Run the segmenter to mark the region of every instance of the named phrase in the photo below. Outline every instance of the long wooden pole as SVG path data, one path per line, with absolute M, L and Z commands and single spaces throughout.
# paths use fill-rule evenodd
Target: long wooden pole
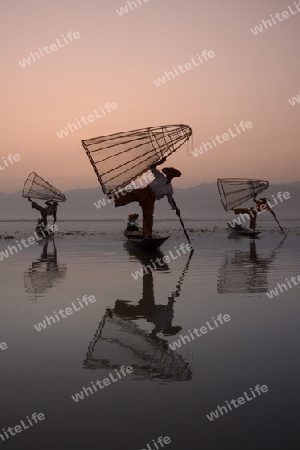
M 189 237 L 184 225 L 183 221 L 181 217 L 180 212 L 174 199 L 173 197 L 173 203 L 176 209 L 176 213 L 179 218 L 180 222 L 186 237 L 190 245 L 192 245 Z
M 270 209 L 270 211 L 277 223 L 279 227 L 283 233 L 285 236 L 286 234 L 284 230 L 280 224 L 274 212 Z

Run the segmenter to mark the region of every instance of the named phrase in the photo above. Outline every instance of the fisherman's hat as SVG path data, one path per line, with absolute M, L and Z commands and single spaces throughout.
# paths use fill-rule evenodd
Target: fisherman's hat
M 178 170 L 172 167 L 167 167 L 162 169 L 162 172 L 167 175 L 168 174 L 169 174 L 173 177 L 179 177 L 181 176 L 181 172 Z

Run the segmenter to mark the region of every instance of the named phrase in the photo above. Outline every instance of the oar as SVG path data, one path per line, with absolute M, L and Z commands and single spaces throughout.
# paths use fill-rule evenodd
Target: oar
M 277 223 L 279 227 L 283 233 L 285 236 L 286 234 L 284 230 L 280 224 L 274 212 L 270 209 L 270 211 Z
M 173 197 L 173 203 L 176 209 L 176 213 L 179 218 L 180 222 L 186 237 L 190 245 L 192 245 L 187 232 L 185 228 L 184 224 L 181 218 L 180 212 L 178 212 L 179 210 Z

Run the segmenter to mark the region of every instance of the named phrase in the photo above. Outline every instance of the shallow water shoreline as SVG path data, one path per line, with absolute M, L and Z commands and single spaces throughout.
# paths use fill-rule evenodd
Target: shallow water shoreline
M 1 374 L 1 402 L 6 414 L 1 427 L 6 429 L 33 411 L 45 414 L 43 424 L 31 430 L 31 437 L 18 435 L 18 445 L 25 448 L 33 438 L 36 446 L 51 450 L 63 439 L 74 450 L 83 448 L 87 438 L 108 450 L 121 448 L 125 440 L 127 448 L 143 448 L 146 436 L 168 435 L 176 443 L 174 448 L 194 448 L 203 442 L 209 442 L 208 449 L 222 448 L 225 436 L 234 428 L 234 441 L 241 440 L 255 429 L 260 436 L 261 448 L 268 448 L 275 425 L 284 432 L 290 431 L 290 419 L 286 412 L 286 402 L 296 403 L 300 365 L 297 353 L 300 340 L 298 321 L 299 313 L 299 285 L 270 299 L 266 294 L 278 284 L 300 273 L 300 229 L 293 225 L 286 240 L 273 223 L 258 239 L 229 236 L 223 223 L 192 223 L 189 232 L 195 251 L 162 264 L 153 264 L 187 241 L 178 223 L 159 222 L 157 228 L 171 237 L 158 251 L 146 253 L 127 245 L 122 235 L 122 223 L 63 223 L 57 237 L 40 241 L 0 262 L 1 302 L 2 325 L 1 340 L 7 343 L 7 349 L 0 354 L 3 363 Z M 227 400 L 238 396 L 257 384 L 269 386 L 268 395 L 220 418 L 217 422 L 219 433 L 214 433 L 206 416 Z M 133 367 L 133 373 L 106 389 L 91 394 L 93 385 L 124 365 Z M 32 222 L 11 227 L 13 239 L 0 239 L 0 251 L 21 238 L 31 234 L 34 226 Z M 208 322 L 212 324 L 220 314 L 231 316 L 229 323 L 193 340 L 191 332 Z M 95 302 L 62 320 L 59 314 L 86 295 L 96 297 Z M 85 401 L 75 403 L 70 396 L 89 388 Z M 51 325 L 39 332 L 34 326 L 44 321 L 47 316 Z M 119 432 L 110 434 L 108 443 L 106 431 L 117 428 Z M 182 442 L 182 417 L 184 416 L 185 438 Z M 141 276 L 134 280 L 132 274 L 142 270 Z M 8 229 L 1 223 L 0 235 Z M 174 342 L 178 345 L 174 351 L 168 346 Z

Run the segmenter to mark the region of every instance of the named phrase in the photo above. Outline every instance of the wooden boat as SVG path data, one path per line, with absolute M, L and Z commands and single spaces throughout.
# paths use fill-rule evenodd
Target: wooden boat
M 245 227 L 240 226 L 242 225 L 236 225 L 238 226 L 234 227 L 228 222 L 229 231 L 233 234 L 235 234 L 247 236 L 251 236 L 253 237 L 258 236 L 259 233 L 260 235 L 260 231 L 253 230 L 249 228 Z
M 154 249 L 160 247 L 170 236 L 162 236 L 156 233 L 152 233 L 152 239 L 146 238 L 143 233 L 142 229 L 140 228 L 136 222 L 138 218 L 138 214 L 129 214 L 127 221 L 127 225 L 123 233 L 124 237 L 126 238 L 128 242 L 136 246 L 147 249 Z

